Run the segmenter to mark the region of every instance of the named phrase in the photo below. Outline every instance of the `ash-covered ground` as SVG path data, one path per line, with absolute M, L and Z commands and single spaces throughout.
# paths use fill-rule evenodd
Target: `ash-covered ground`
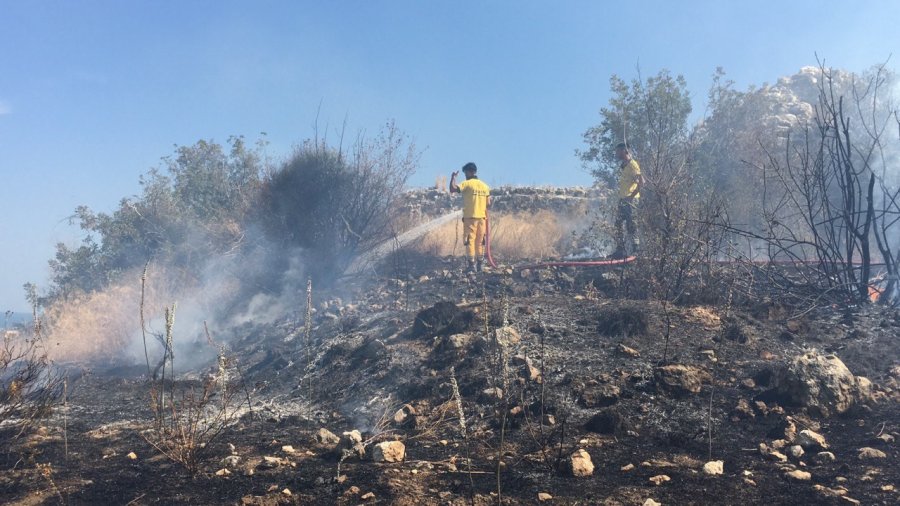
M 228 396 L 216 391 L 206 407 L 214 415 L 219 404 L 230 415 L 221 432 L 197 452 L 194 470 L 154 449 L 152 398 L 160 383 L 149 380 L 144 369 L 69 369 L 66 402 L 37 434 L 4 452 L 7 460 L 0 477 L 0 496 L 6 504 L 534 504 L 897 504 L 900 475 L 896 439 L 900 434 L 900 317 L 895 310 L 878 306 L 797 308 L 769 302 L 673 305 L 629 298 L 620 281 L 625 269 L 642 269 L 641 262 L 607 268 L 499 268 L 475 275 L 463 275 L 458 260 L 407 254 L 386 260 L 380 275 L 351 283 L 339 296 L 313 293 L 313 311 L 307 335 L 305 293 L 297 293 L 296 311 L 269 325 L 247 324 L 235 330 L 228 352 Z M 181 376 L 165 387 L 180 394 L 202 391 L 204 381 L 219 374 L 215 363 L 208 370 Z

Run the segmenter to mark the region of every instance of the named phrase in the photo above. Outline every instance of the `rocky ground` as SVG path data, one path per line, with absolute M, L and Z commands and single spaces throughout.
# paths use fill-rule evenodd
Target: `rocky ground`
M 624 269 L 641 269 L 640 263 L 602 269 L 502 267 L 476 276 L 463 275 L 452 260 L 408 256 L 388 262 L 383 274 L 323 301 L 316 292 L 308 340 L 301 293 L 297 312 L 271 325 L 245 325 L 229 343 L 229 396 L 214 388 L 208 401 L 194 401 L 209 416 L 225 413 L 229 419 L 211 424 L 215 437 L 196 428 L 194 444 L 167 445 L 154 429 L 153 384 L 136 369 L 70 370 L 66 403 L 38 433 L 4 452 L 6 461 L 0 476 L 0 496 L 6 504 L 470 504 L 749 504 L 897 504 L 900 479 L 896 439 L 900 434 L 900 315 L 888 307 L 794 307 L 768 302 L 715 305 L 670 305 L 629 299 L 615 282 Z M 215 365 L 208 371 L 184 377 L 165 388 L 199 397 L 208 378 L 222 378 Z M 168 458 L 150 443 L 169 450 Z

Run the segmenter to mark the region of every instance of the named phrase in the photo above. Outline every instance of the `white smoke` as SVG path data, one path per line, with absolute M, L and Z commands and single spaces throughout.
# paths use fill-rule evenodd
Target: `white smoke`
M 268 292 L 261 288 L 255 292 L 242 284 L 247 278 L 243 273 L 260 273 L 270 269 L 268 255 L 222 255 L 209 259 L 199 273 L 187 272 L 151 262 L 148 266 L 142 294 L 142 269 L 133 269 L 121 275 L 117 281 L 101 291 L 72 297 L 57 303 L 47 309 L 48 331 L 52 357 L 59 362 L 73 362 L 109 365 L 139 365 L 148 362 L 152 370 L 162 358 L 165 338 L 165 309 L 174 307 L 173 341 L 175 371 L 180 374 L 213 363 L 220 345 L 228 345 L 233 339 L 243 337 L 238 331 L 249 331 L 247 326 L 272 323 L 293 310 L 301 310 L 297 304 L 300 287 L 304 290 L 307 276 L 300 250 L 291 252 L 286 272 L 266 273 L 271 278 L 280 279 L 283 289 L 277 293 Z M 269 244 L 258 251 L 274 251 Z M 145 324 L 141 328 L 141 310 Z

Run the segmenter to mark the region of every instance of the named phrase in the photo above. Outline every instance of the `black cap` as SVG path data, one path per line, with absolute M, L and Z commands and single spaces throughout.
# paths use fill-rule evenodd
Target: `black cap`
M 475 163 L 469 162 L 462 167 L 462 171 L 465 172 L 477 172 L 477 167 Z

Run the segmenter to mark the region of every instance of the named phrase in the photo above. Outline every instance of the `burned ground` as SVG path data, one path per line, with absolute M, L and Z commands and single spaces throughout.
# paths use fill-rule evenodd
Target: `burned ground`
M 900 378 L 900 319 L 894 310 L 877 306 L 845 309 L 821 307 L 806 311 L 765 302 L 729 305 L 668 305 L 624 297 L 614 281 L 628 266 L 595 270 L 559 268 L 500 269 L 470 277 L 461 274 L 455 261 L 417 256 L 405 264 L 402 278 L 383 276 L 317 303 L 310 335 L 305 336 L 302 308 L 272 325 L 246 325 L 231 346 L 239 417 L 202 451 L 196 474 L 158 453 L 141 434 L 153 423 L 148 379 L 104 370 L 70 371 L 67 402 L 39 432 L 5 451 L 0 494 L 10 504 L 496 504 L 498 487 L 505 504 L 537 503 L 539 492 L 551 495 L 551 504 L 687 504 L 731 503 L 758 504 L 893 504 L 897 503 Z M 873 394 L 844 413 L 825 418 L 793 404 L 771 388 L 774 377 L 795 357 L 811 349 L 838 356 L 852 372 L 873 382 Z M 833 461 L 808 448 L 805 455 L 788 455 L 786 439 L 805 428 L 824 436 Z M 351 457 L 317 435 L 322 427 L 336 434 L 359 429 L 367 456 Z M 370 459 L 376 443 L 395 440 L 405 443 L 404 461 L 379 464 Z M 596 469 L 590 476 L 574 477 L 568 456 L 581 448 L 589 454 Z M 702 470 L 708 461 L 723 461 L 723 475 L 709 475 Z M 178 385 L 200 385 L 207 371 L 178 379 Z M 462 429 L 453 384 L 457 384 L 466 424 Z

